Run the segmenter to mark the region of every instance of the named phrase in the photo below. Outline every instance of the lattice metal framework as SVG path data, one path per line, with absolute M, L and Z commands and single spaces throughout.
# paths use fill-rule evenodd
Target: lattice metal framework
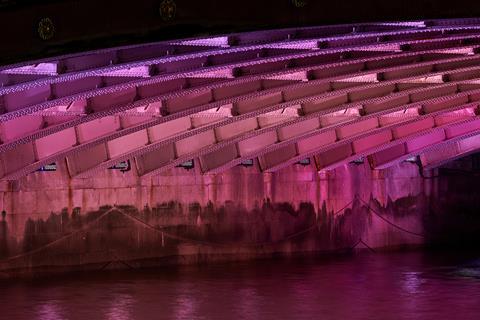
M 49 163 L 66 160 L 71 177 L 87 177 L 129 158 L 141 177 L 149 177 L 191 159 L 198 159 L 203 173 L 219 173 L 250 159 L 257 159 L 262 171 L 275 171 L 309 157 L 319 170 L 328 170 L 360 158 L 367 158 L 372 168 L 385 168 L 418 154 L 425 168 L 432 168 L 452 159 L 477 151 L 480 147 L 480 120 L 478 116 L 480 97 L 480 19 L 461 19 L 341 25 L 254 32 L 204 38 L 179 40 L 101 50 L 0 67 L 0 179 L 15 180 Z

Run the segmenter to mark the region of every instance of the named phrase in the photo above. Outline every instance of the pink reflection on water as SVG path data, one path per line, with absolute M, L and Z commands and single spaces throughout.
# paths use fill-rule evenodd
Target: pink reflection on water
M 37 316 L 36 319 L 41 320 L 62 320 L 66 318 L 63 315 L 63 311 L 59 304 L 58 305 L 56 301 L 48 301 L 39 305 L 37 308 L 36 312 Z
M 192 295 L 186 294 L 182 295 L 180 295 L 176 300 L 174 314 L 174 319 L 194 319 L 195 317 L 197 307 L 197 303 L 195 299 Z
M 420 276 L 421 274 L 418 272 L 407 272 L 403 274 L 402 281 L 402 287 L 405 292 L 409 294 L 419 293 L 421 291 L 421 287 L 422 283 L 426 280 L 421 279 Z
M 132 319 L 132 307 L 134 300 L 130 294 L 118 294 L 114 295 L 111 303 L 104 317 L 109 320 L 123 320 Z
M 242 288 L 238 290 L 238 304 L 239 314 L 243 315 L 245 319 L 256 319 L 256 317 L 260 312 L 261 305 L 259 302 L 262 300 L 255 289 L 251 287 L 245 287 L 247 288 Z

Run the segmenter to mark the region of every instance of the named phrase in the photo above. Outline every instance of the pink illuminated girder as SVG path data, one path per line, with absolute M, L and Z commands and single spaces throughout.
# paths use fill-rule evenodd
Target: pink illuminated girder
M 420 160 L 424 169 L 433 169 L 453 160 L 463 157 L 476 152 L 479 152 L 480 148 L 480 135 L 470 135 L 462 139 L 437 145 L 436 147 L 426 151 L 420 154 Z
M 250 158 L 257 158 L 262 170 L 275 171 L 307 157 L 313 158 L 318 170 L 328 170 L 365 156 L 374 168 L 383 168 L 418 154 L 424 167 L 433 167 L 451 159 L 477 150 L 480 146 L 476 138 L 480 128 L 477 112 L 480 97 L 480 19 L 458 19 L 393 23 L 357 24 L 263 31 L 156 43 L 95 51 L 0 67 L 0 163 L 0 179 L 17 179 L 48 163 L 65 159 L 72 177 L 88 177 L 123 160 L 131 159 L 140 176 L 150 177 L 192 158 L 198 158 L 204 173 L 219 173 Z

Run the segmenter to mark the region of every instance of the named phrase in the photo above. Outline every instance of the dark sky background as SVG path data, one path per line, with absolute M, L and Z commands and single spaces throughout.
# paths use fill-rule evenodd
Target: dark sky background
M 421 0 L 401 0 L 397 1 L 371 0 L 360 1 L 344 0 L 298 0 L 307 2 L 304 7 L 296 7 L 293 0 L 246 0 L 242 1 L 230 0 L 145 0 L 125 1 L 103 0 L 0 0 L 0 28 L 3 42 L 0 48 L 0 65 L 22 60 L 90 49 L 134 43 L 199 35 L 272 28 L 370 21 L 470 17 L 480 16 L 480 1 L 464 0 L 449 1 Z M 54 36 L 48 40 L 42 40 L 38 34 L 38 23 L 43 18 L 50 18 L 55 28 Z M 175 5 L 175 16 L 170 20 L 165 21 L 159 12 L 162 1 L 173 1 Z

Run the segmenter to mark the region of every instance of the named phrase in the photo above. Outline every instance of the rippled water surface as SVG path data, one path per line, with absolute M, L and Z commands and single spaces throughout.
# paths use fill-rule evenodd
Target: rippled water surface
M 376 253 L 334 258 L 300 259 L 260 261 L 165 269 L 96 273 L 72 277 L 52 277 L 48 279 L 0 283 L 0 319 L 188 319 L 480 319 L 480 255 L 471 254 L 465 255 L 411 253 L 393 254 L 380 254 Z

